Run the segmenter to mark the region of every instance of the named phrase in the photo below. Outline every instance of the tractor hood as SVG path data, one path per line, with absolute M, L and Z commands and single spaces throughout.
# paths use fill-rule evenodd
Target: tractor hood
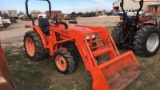
M 79 26 L 69 26 L 69 29 L 74 30 L 76 30 L 84 34 L 87 34 L 94 33 L 94 31 L 88 28 Z

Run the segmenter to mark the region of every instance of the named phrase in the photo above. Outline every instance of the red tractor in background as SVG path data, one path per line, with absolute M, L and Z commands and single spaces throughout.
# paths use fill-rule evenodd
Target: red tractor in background
M 124 15 L 120 16 L 121 22 L 120 21 L 116 27 L 112 30 L 112 36 L 118 48 L 124 48 L 128 47 L 132 49 L 137 55 L 144 56 L 151 56 L 155 55 L 158 51 L 160 47 L 160 29 L 158 20 L 153 18 L 150 16 L 144 16 L 144 14 L 143 13 L 139 13 L 141 10 L 143 6 L 144 1 L 142 0 L 140 0 L 139 5 L 140 3 L 140 7 L 137 12 L 133 12 L 134 14 L 130 15 L 128 14 L 132 12 L 126 12 L 125 11 L 123 7 L 124 1 L 125 0 L 122 0 L 120 4 L 121 8 L 122 8 L 123 14 Z
M 26 0 L 26 11 L 27 15 L 32 21 L 32 25 L 28 25 L 24 26 L 27 28 L 32 28 L 33 30 L 26 32 L 24 38 L 24 47 L 27 55 L 31 61 L 38 61 L 42 59 L 46 48 L 47 50 L 48 48 L 50 56 L 53 57 L 53 61 L 55 66 L 58 71 L 64 74 L 72 73 L 76 68 L 76 57 L 79 56 L 81 57 L 84 63 L 86 70 L 90 72 L 92 76 L 93 80 L 92 89 L 97 90 L 123 89 L 136 79 L 140 74 L 141 72 L 140 66 L 131 50 L 121 55 L 120 54 L 112 38 L 110 33 L 106 28 L 98 26 L 90 26 L 80 25 L 70 26 L 70 25 L 58 22 L 58 24 L 52 23 L 49 22 L 50 14 L 48 18 L 39 18 L 38 20 L 38 24 L 40 25 L 35 25 L 34 21 L 30 14 L 28 12 L 28 1 L 30 0 Z M 97 60 L 97 56 L 98 57 L 102 55 L 107 55 L 109 59 L 103 60 Z M 49 11 L 51 15 L 51 4 L 49 0 L 44 0 L 42 1 L 47 1 L 49 4 Z

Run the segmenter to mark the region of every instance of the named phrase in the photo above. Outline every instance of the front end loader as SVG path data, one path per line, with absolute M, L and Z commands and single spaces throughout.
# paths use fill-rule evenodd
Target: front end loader
M 79 37 L 81 36 L 76 35 L 78 36 L 75 41 L 79 41 L 75 43 L 80 53 L 85 65 L 87 70 L 90 71 L 91 74 L 93 79 L 93 90 L 121 90 L 123 89 L 132 82 L 139 76 L 141 72 L 141 68 L 134 55 L 131 50 L 121 55 L 120 54 L 113 40 L 109 31 L 102 27 L 96 27 L 87 26 L 77 25 L 75 26 L 80 27 L 88 29 L 93 31 L 92 33 L 90 32 L 87 33 L 87 35 L 89 34 L 90 35 L 90 39 L 88 40 L 85 39 L 87 38 L 80 39 Z M 105 54 L 109 57 L 108 58 L 101 61 L 96 59 L 96 57 L 98 57 Z M 92 46 L 92 42 L 93 43 L 96 42 L 97 44 L 96 46 Z M 94 34 L 96 38 L 96 39 L 91 38 Z M 93 49 L 97 48 L 96 49 L 96 50 Z
M 58 71 L 64 74 L 72 73 L 76 68 L 77 64 L 76 57 L 81 57 L 84 63 L 86 70 L 90 72 L 92 76 L 93 80 L 92 89 L 95 90 L 122 90 L 132 82 L 139 76 L 141 72 L 141 68 L 134 55 L 131 51 L 125 52 L 127 53 L 121 55 L 118 50 L 111 36 L 110 32 L 106 28 L 98 26 L 93 26 L 77 25 L 73 26 L 66 24 L 59 23 L 59 27 L 52 25 L 47 20 L 51 17 L 45 18 L 40 18 L 39 21 L 39 25 L 35 25 L 34 22 L 33 18 L 31 16 L 28 12 L 28 0 L 26 0 L 26 12 L 28 16 L 32 21 L 32 25 L 26 25 L 26 28 L 32 28 L 33 30 L 26 32 L 25 36 L 24 37 L 24 47 L 27 55 L 30 59 L 32 61 L 38 61 L 43 59 L 45 50 L 46 49 L 48 50 L 50 55 L 54 58 L 53 61 L 55 66 Z M 101 56 L 104 55 L 108 56 L 108 58 L 106 58 L 103 60 L 97 58 Z M 49 0 L 44 0 L 49 3 L 49 9 L 51 15 L 51 4 Z

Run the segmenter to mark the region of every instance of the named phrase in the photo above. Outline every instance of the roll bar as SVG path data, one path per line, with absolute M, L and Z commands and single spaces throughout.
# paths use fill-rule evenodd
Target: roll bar
M 123 5 L 124 7 L 124 0 L 121 0 L 121 1 L 120 5 L 123 12 L 123 17 L 126 17 L 125 11 Z M 125 22 L 125 18 L 123 18 L 123 22 Z
M 28 17 L 32 20 L 32 25 L 35 25 L 34 19 L 32 17 L 29 13 L 28 10 L 28 1 L 30 0 L 26 0 L 25 4 L 26 8 L 26 13 Z M 49 16 L 47 17 L 48 21 L 51 16 L 51 4 L 49 0 L 38 0 L 41 1 L 47 1 L 49 5 Z
M 143 6 L 144 0 L 140 0 L 139 4 L 140 6 L 140 7 L 137 12 L 136 16 L 136 20 L 138 20 L 139 11 L 141 10 Z M 125 17 L 126 16 L 125 11 L 123 5 L 124 7 L 124 0 L 121 0 L 121 1 L 120 5 L 123 12 L 123 17 Z M 124 20 L 122 21 L 125 21 L 125 18 L 123 18 Z
M 139 3 L 140 7 L 137 12 L 136 19 L 137 22 L 138 20 L 139 12 L 142 8 L 143 6 L 144 0 L 141 0 Z

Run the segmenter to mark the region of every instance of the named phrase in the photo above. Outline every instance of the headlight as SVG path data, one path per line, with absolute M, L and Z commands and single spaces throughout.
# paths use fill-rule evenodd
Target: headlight
M 90 39 L 90 35 L 86 35 L 86 38 L 87 40 Z M 94 34 L 92 34 L 92 38 L 95 38 L 97 36 Z

